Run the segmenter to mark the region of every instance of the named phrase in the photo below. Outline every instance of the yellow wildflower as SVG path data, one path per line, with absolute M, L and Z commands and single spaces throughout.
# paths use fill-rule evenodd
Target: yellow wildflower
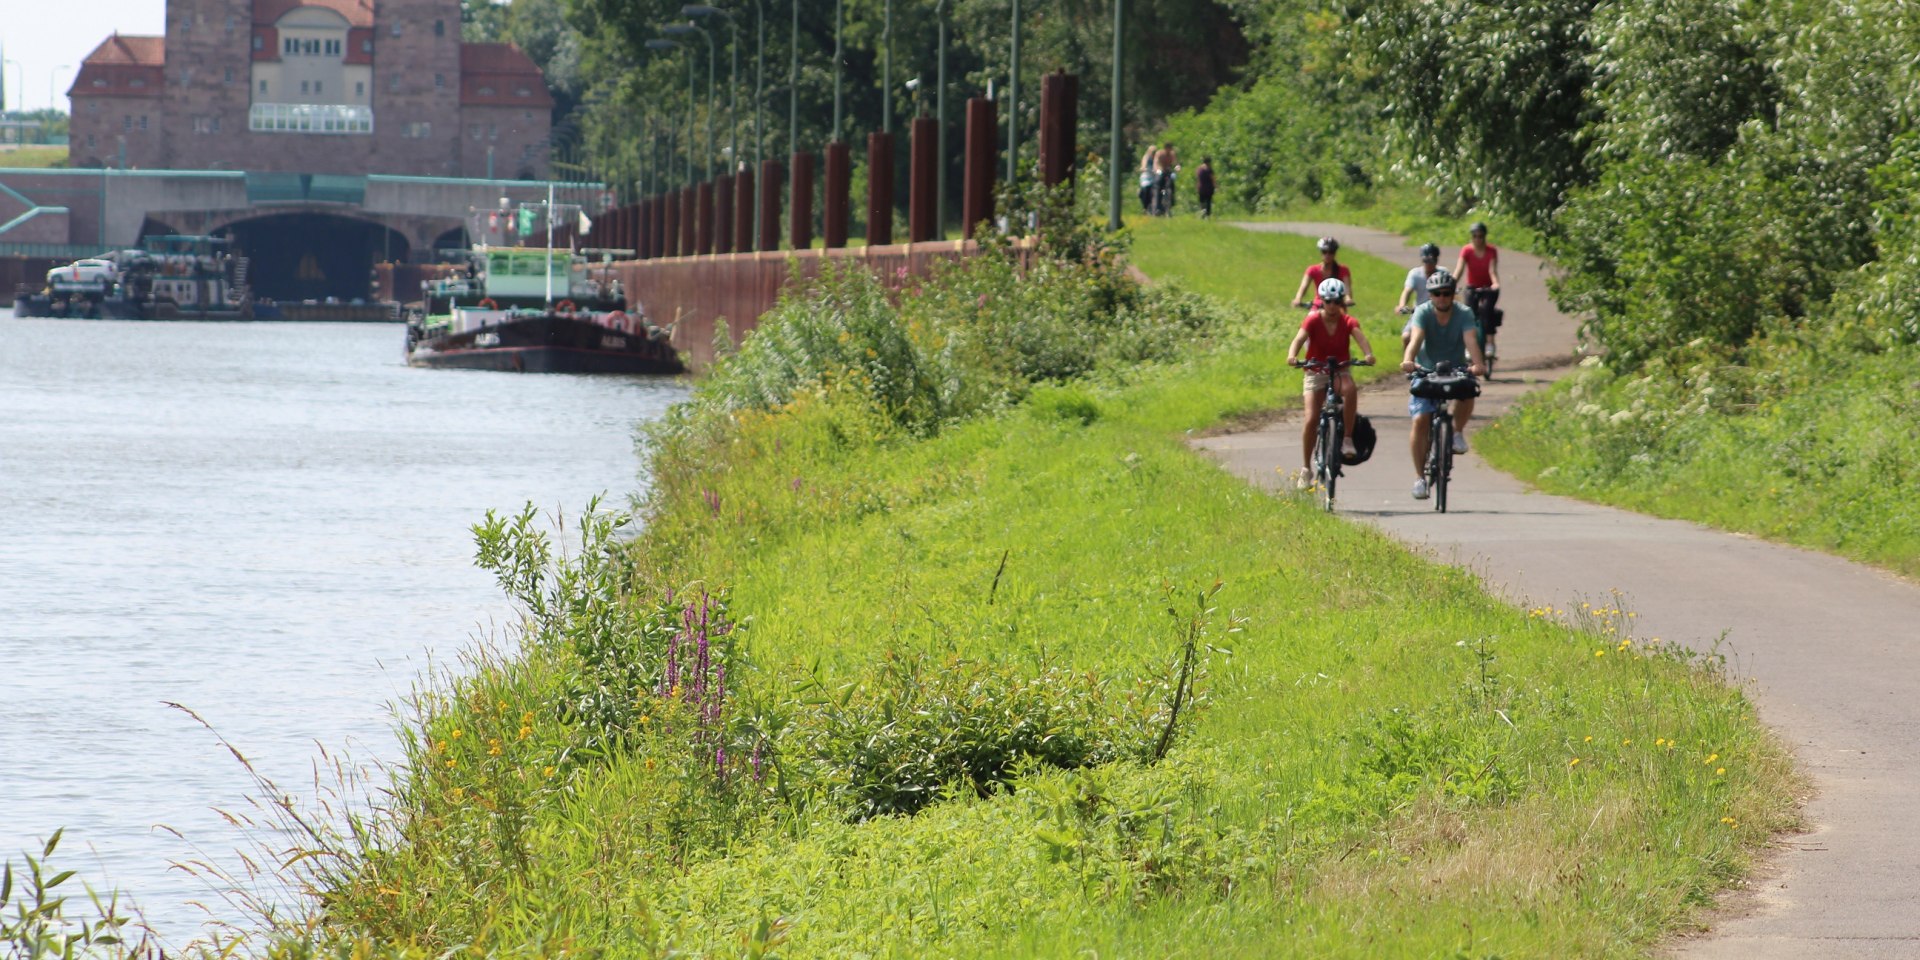
M 463 735 L 463 731 L 460 729 L 454 729 L 450 735 L 452 739 L 460 739 Z
M 1726 767 L 1720 767 L 1716 769 L 1716 776 L 1723 776 L 1726 772 Z
M 1581 758 L 1576 757 L 1569 760 L 1568 765 L 1570 768 L 1576 766 L 1581 762 Z
M 552 778 L 557 770 L 554 766 L 549 765 L 543 768 L 543 776 L 547 778 Z

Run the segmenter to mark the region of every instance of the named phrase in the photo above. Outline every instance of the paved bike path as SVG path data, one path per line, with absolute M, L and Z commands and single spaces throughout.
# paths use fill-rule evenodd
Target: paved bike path
M 1640 634 L 1708 649 L 1721 638 L 1735 675 L 1751 681 L 1761 715 L 1793 748 L 1818 791 L 1805 810 L 1810 832 L 1778 840 L 1777 853 L 1706 935 L 1675 940 L 1667 952 L 1683 958 L 1772 960 L 1920 958 L 1920 586 L 1828 555 L 1536 492 L 1472 454 L 1457 457 L 1448 514 L 1409 497 L 1415 473 L 1408 446 L 1404 385 L 1391 377 L 1361 395 L 1360 409 L 1375 421 L 1381 440 L 1371 460 L 1341 479 L 1338 510 L 1453 563 L 1474 569 L 1496 591 L 1523 605 L 1568 605 L 1622 591 Z M 1520 394 L 1566 374 L 1562 359 L 1574 352 L 1575 324 L 1551 306 L 1539 259 L 1503 250 L 1501 305 L 1508 313 L 1500 338 L 1499 380 L 1487 385 L 1469 437 Z M 1231 471 L 1262 487 L 1277 487 L 1301 459 L 1298 414 L 1260 429 L 1195 441 Z M 1418 258 L 1402 238 L 1377 231 L 1328 224 L 1257 224 L 1247 228 L 1339 237 L 1344 246 L 1412 265 Z M 1362 308 L 1394 301 L 1399 292 L 1359 289 Z M 1389 363 L 1397 344 L 1375 345 Z

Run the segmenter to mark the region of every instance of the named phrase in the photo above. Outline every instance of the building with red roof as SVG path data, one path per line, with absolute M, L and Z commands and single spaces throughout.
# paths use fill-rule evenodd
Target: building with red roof
M 69 91 L 72 106 L 71 151 L 74 165 L 161 169 L 213 169 L 345 175 L 381 174 L 516 179 L 545 177 L 553 101 L 538 67 L 513 44 L 461 42 L 459 0 L 168 0 L 165 37 L 109 36 L 85 59 Z

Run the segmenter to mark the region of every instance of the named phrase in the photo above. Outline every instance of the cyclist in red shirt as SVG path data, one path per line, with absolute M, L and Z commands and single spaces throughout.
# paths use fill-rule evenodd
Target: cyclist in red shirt
M 1498 271 L 1499 248 L 1487 243 L 1487 225 L 1481 221 L 1470 226 L 1470 243 L 1461 249 L 1453 272 L 1465 288 L 1462 300 L 1480 321 L 1482 328 L 1482 344 L 1489 375 L 1497 353 L 1496 334 L 1504 318 L 1504 313 L 1496 308 L 1501 286 Z
M 1301 358 L 1301 350 L 1305 348 L 1305 361 L 1352 361 L 1351 344 L 1356 342 L 1362 350 L 1364 362 L 1373 364 L 1375 356 L 1357 318 L 1346 312 L 1344 304 L 1350 300 L 1349 292 L 1344 282 L 1335 277 L 1320 282 L 1316 289 L 1321 305 L 1306 315 L 1289 348 L 1287 360 L 1290 366 Z M 1296 483 L 1303 488 L 1311 482 L 1313 453 L 1317 442 L 1317 426 L 1325 400 L 1328 372 L 1307 371 L 1303 385 L 1306 414 L 1303 424 L 1303 467 Z M 1358 456 L 1353 437 L 1357 415 L 1357 387 L 1348 369 L 1333 371 L 1343 402 L 1344 439 L 1342 453 L 1349 457 Z
M 1343 306 L 1350 308 L 1354 306 L 1351 290 L 1350 269 L 1337 261 L 1338 241 L 1331 237 L 1322 237 L 1317 245 L 1322 255 L 1322 262 L 1306 269 L 1291 305 L 1299 309 L 1310 306 L 1305 300 L 1308 290 L 1318 290 L 1323 282 L 1329 279 L 1336 279 L 1341 282 L 1345 295 Z M 1311 306 L 1317 310 L 1322 304 L 1322 300 L 1317 295 Z

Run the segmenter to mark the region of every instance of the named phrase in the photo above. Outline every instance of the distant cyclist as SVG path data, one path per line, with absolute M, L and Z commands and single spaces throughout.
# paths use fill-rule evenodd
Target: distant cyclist
M 1439 268 L 1438 264 L 1441 252 L 1437 244 L 1428 242 L 1419 249 L 1420 264 L 1408 271 L 1399 301 L 1395 311 L 1403 315 L 1413 313 L 1414 309 L 1428 301 L 1426 279 Z
M 1501 285 L 1498 270 L 1499 249 L 1487 242 L 1487 225 L 1483 222 L 1476 222 L 1470 226 L 1470 242 L 1461 249 L 1453 273 L 1464 282 L 1466 290 L 1465 303 L 1481 322 L 1486 356 L 1490 364 L 1497 357 L 1496 336 L 1504 314 L 1496 307 Z
M 1344 299 L 1342 306 L 1350 309 L 1354 304 L 1351 289 L 1352 282 L 1349 267 L 1338 262 L 1337 254 L 1340 246 L 1337 240 L 1330 236 L 1319 239 L 1317 246 L 1323 261 L 1307 268 L 1291 304 L 1298 309 L 1308 307 L 1305 297 L 1309 290 L 1318 291 L 1325 280 L 1334 279 L 1341 281 Z M 1322 305 L 1322 298 L 1317 295 L 1311 306 L 1316 309 Z
M 1376 358 L 1357 319 L 1347 312 L 1344 305 L 1350 297 L 1346 284 L 1336 277 L 1320 281 L 1316 289 L 1320 305 L 1306 315 L 1290 346 L 1287 359 L 1290 366 L 1300 359 L 1305 347 L 1304 360 L 1344 364 L 1352 361 L 1351 344 L 1358 343 L 1365 363 L 1372 364 Z M 1317 429 L 1329 376 L 1334 376 L 1343 402 L 1343 438 L 1341 454 L 1349 458 L 1359 456 L 1353 439 L 1358 409 L 1356 384 L 1347 368 L 1328 371 L 1307 371 L 1303 386 L 1306 414 L 1303 426 L 1303 467 L 1297 484 L 1304 487 L 1311 481 L 1313 456 L 1317 441 Z
M 1456 368 L 1465 367 L 1474 377 L 1484 374 L 1484 358 L 1479 342 L 1477 321 L 1471 308 L 1455 302 L 1456 282 L 1452 274 L 1440 268 L 1428 276 L 1425 281 L 1430 300 L 1416 309 L 1411 322 L 1412 332 L 1403 357 L 1402 370 L 1411 373 L 1418 369 L 1434 370 L 1443 362 Z M 1409 397 L 1409 412 L 1412 418 L 1410 446 L 1416 479 L 1411 494 L 1416 499 L 1427 499 L 1429 491 L 1425 470 L 1431 431 L 1430 416 L 1441 402 L 1420 397 Z M 1455 430 L 1452 448 L 1456 456 L 1469 451 L 1465 432 L 1474 408 L 1473 398 L 1451 401 Z
M 1438 244 L 1428 242 L 1419 249 L 1420 264 L 1409 271 L 1395 312 L 1405 315 L 1412 314 L 1417 307 L 1428 302 L 1426 279 L 1439 269 L 1438 263 L 1441 253 Z M 1412 331 L 1412 323 L 1410 319 L 1401 332 L 1402 347 L 1409 341 Z

